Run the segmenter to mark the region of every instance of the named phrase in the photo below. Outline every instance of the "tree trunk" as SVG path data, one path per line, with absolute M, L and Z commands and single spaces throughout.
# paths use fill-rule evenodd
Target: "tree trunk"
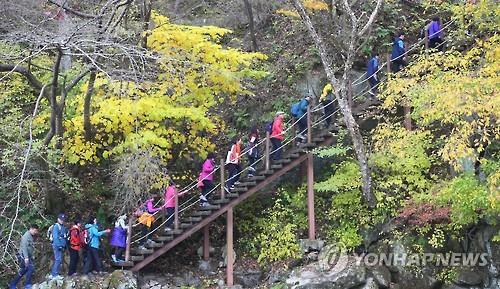
M 150 21 L 152 8 L 152 4 L 150 1 L 148 6 L 148 0 L 144 0 L 143 3 L 143 12 L 142 10 L 143 16 L 143 32 L 145 32 L 150 29 L 149 28 Z M 144 33 L 141 44 L 142 48 L 146 49 L 147 48 L 147 44 L 148 34 Z
M 352 60 L 348 56 L 344 68 L 344 74 L 342 83 L 335 77 L 331 59 L 321 38 L 316 31 L 300 0 L 291 0 L 307 28 L 319 52 L 324 69 L 331 84 L 334 88 L 334 93 L 339 104 L 340 109 L 343 115 L 343 118 L 352 140 L 357 159 L 359 163 L 360 169 L 362 176 L 362 192 L 363 198 L 371 208 L 376 206 L 376 199 L 371 189 L 371 174 L 365 147 L 362 136 L 359 130 L 359 127 L 354 118 L 348 102 L 347 81 L 348 83 L 347 75 L 352 66 Z M 350 54 L 355 43 L 351 42 L 355 40 L 353 36 L 350 40 Z
M 84 120 L 85 140 L 90 141 L 92 137 L 92 128 L 90 118 L 90 113 L 91 99 L 93 94 L 95 81 L 96 79 L 96 71 L 95 69 L 91 71 L 87 90 L 85 95 L 84 104 Z
M 250 33 L 251 35 L 252 47 L 253 51 L 257 51 L 258 49 L 257 41 L 255 33 L 254 19 L 253 14 L 252 7 L 249 1 L 250 0 L 243 0 L 246 9 L 249 22 Z
M 57 131 L 57 126 L 58 106 L 57 99 L 58 87 L 58 83 L 59 73 L 61 61 L 63 54 L 61 50 L 59 50 L 53 68 L 53 74 L 51 88 L 50 96 L 49 97 L 51 109 L 50 129 L 46 136 L 44 141 L 44 145 L 48 145 Z

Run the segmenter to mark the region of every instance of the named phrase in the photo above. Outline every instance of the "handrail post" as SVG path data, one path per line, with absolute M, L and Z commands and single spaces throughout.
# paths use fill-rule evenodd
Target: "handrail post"
M 425 40 L 425 50 L 427 51 L 429 48 L 429 36 L 427 26 L 425 29 L 425 34 L 424 38 L 425 36 L 424 42 Z
M 133 217 L 132 215 L 129 219 L 128 225 L 127 236 L 126 246 L 125 255 L 125 260 L 127 263 L 130 259 L 130 250 L 132 233 Z
M 387 70 L 387 74 L 388 76 L 391 72 L 391 55 L 389 54 L 387 54 L 387 59 L 386 64 Z
M 220 175 L 221 193 L 221 199 L 225 199 L 225 172 L 224 168 L 225 164 L 223 159 L 221 159 L 220 162 Z
M 179 214 L 178 197 L 178 192 L 176 188 L 174 195 L 175 206 L 174 213 L 174 228 L 175 230 L 179 230 Z
M 270 134 L 267 130 L 266 134 L 265 149 L 265 170 L 268 171 L 270 170 Z
M 353 96 L 352 83 L 352 79 L 349 78 L 348 83 L 348 103 L 351 109 L 353 108 Z
M 308 105 L 307 108 L 307 140 L 308 144 L 311 144 L 312 142 L 312 131 L 311 118 L 311 114 L 310 105 Z

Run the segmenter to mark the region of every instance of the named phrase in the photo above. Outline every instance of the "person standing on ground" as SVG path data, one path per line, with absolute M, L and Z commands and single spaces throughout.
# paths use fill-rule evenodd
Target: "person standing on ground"
M 257 144 L 259 141 L 259 131 L 257 127 L 253 127 L 248 137 L 247 153 L 248 153 L 249 168 L 248 176 L 252 178 L 256 171 L 256 170 L 255 166 L 259 157 L 259 153 Z
M 439 17 L 434 17 L 428 26 L 428 33 L 429 47 L 443 51 L 443 46 L 442 31 L 440 19 Z
M 206 158 L 202 165 L 201 171 L 199 175 L 198 182 L 198 187 L 200 190 L 200 205 L 202 206 L 209 205 L 207 197 L 214 187 L 213 182 L 214 177 L 215 161 L 215 153 L 209 153 Z
M 68 276 L 72 276 L 76 274 L 79 260 L 79 255 L 82 248 L 85 244 L 83 239 L 82 241 L 82 226 L 81 222 L 78 218 L 74 223 L 74 225 L 70 228 L 69 233 L 69 247 L 70 261 L 68 271 Z
M 175 197 L 176 193 L 178 197 L 180 197 L 186 193 L 184 192 L 178 193 L 178 189 L 176 184 L 171 180 L 169 180 L 169 186 L 165 189 L 164 200 L 164 207 L 166 210 L 166 215 L 167 219 L 165 229 L 165 231 L 170 231 L 172 230 L 172 226 L 175 220 L 175 214 L 174 216 L 176 203 Z
M 379 79 L 378 78 L 377 73 L 379 69 L 379 56 L 378 52 L 373 51 L 375 52 L 372 52 L 372 58 L 368 61 L 367 68 L 367 76 L 370 86 L 370 88 L 369 93 L 371 97 L 375 97 L 377 94 L 378 87 L 379 83 Z
M 30 227 L 23 235 L 20 242 L 20 247 L 19 251 L 16 255 L 20 266 L 20 269 L 16 276 L 9 284 L 9 289 L 16 289 L 17 285 L 24 275 L 26 275 L 26 278 L 24 288 L 29 289 L 32 287 L 32 276 L 35 270 L 34 265 L 34 238 L 39 234 L 39 228 L 36 224 L 32 224 Z
M 320 102 L 323 107 L 324 116 L 327 128 L 331 125 L 334 112 L 334 100 L 333 89 L 330 83 L 329 83 L 324 86 L 320 99 Z
M 280 111 L 278 112 L 277 112 L 272 124 L 272 131 L 270 136 L 270 140 L 272 144 L 272 150 L 270 158 L 275 161 L 281 159 L 282 146 L 282 142 L 284 138 L 283 124 L 284 118 L 284 112 Z
M 62 279 L 63 277 L 59 275 L 60 268 L 63 260 L 64 250 L 66 249 L 68 233 L 64 225 L 65 215 L 61 213 L 58 216 L 57 222 L 52 226 L 51 225 L 52 244 L 54 255 L 54 263 L 52 267 L 51 274 L 51 279 Z
M 233 138 L 231 147 L 227 154 L 226 160 L 225 164 L 227 168 L 229 173 L 225 188 L 228 192 L 234 189 L 234 185 L 238 182 L 240 176 L 241 168 L 239 164 L 241 155 L 241 142 L 242 144 L 241 137 L 237 136 Z
M 101 244 L 100 238 L 112 230 L 108 229 L 101 231 L 98 230 L 98 220 L 93 216 L 89 218 L 88 222 L 85 226 L 86 230 L 88 230 L 89 237 L 90 241 L 88 245 L 88 250 L 87 254 L 88 254 L 86 261 L 84 270 L 84 274 L 88 274 L 91 272 L 97 271 L 97 273 L 103 273 L 103 270 L 101 260 L 99 254 L 100 242 Z
M 127 237 L 127 232 L 129 228 L 126 224 L 127 215 L 121 215 L 115 222 L 115 223 L 110 242 L 110 244 L 115 252 L 111 256 L 114 263 L 120 262 L 124 262 L 123 255 L 126 247 Z
M 392 67 L 392 71 L 395 73 L 398 72 L 406 65 L 405 60 L 405 50 L 404 37 L 405 39 L 404 33 L 400 32 L 401 33 L 398 33 L 394 40 L 393 45 L 391 56 Z

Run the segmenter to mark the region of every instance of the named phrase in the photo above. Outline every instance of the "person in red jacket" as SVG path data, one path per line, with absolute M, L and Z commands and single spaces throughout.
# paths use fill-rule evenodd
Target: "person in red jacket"
M 69 247 L 70 261 L 68 271 L 68 275 L 71 276 L 76 274 L 78 264 L 79 260 L 79 256 L 80 252 L 85 244 L 84 235 L 82 229 L 82 225 L 80 220 L 76 220 L 72 226 L 69 231 L 69 241 L 70 245 Z
M 284 138 L 283 125 L 284 116 L 284 112 L 278 111 L 280 112 L 277 112 L 275 117 L 273 121 L 272 130 L 272 132 L 270 138 L 272 145 L 273 149 L 272 147 L 271 159 L 273 160 L 277 160 L 281 159 L 282 146 L 282 142 Z

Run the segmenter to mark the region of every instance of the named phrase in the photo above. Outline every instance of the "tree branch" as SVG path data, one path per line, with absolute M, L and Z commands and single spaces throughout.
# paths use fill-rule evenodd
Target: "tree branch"
M 383 0 L 378 0 L 375 8 L 370 16 L 369 20 L 367 22 L 363 28 L 358 32 L 358 36 L 362 36 L 371 26 L 375 19 L 381 6 L 383 2 Z
M 48 0 L 48 2 L 53 4 L 59 7 L 72 14 L 82 18 L 92 19 L 97 17 L 97 15 L 90 14 L 78 11 L 67 6 L 65 3 L 61 4 L 54 0 Z
M 38 90 L 42 89 L 43 85 L 27 68 L 12 64 L 0 64 L 0 72 L 16 72 L 22 75 L 27 79 L 31 86 L 32 86 Z
M 86 75 L 93 69 L 89 67 L 83 71 L 73 79 L 70 83 L 70 84 L 65 87 L 65 93 L 69 92 L 72 88 L 86 76 Z

